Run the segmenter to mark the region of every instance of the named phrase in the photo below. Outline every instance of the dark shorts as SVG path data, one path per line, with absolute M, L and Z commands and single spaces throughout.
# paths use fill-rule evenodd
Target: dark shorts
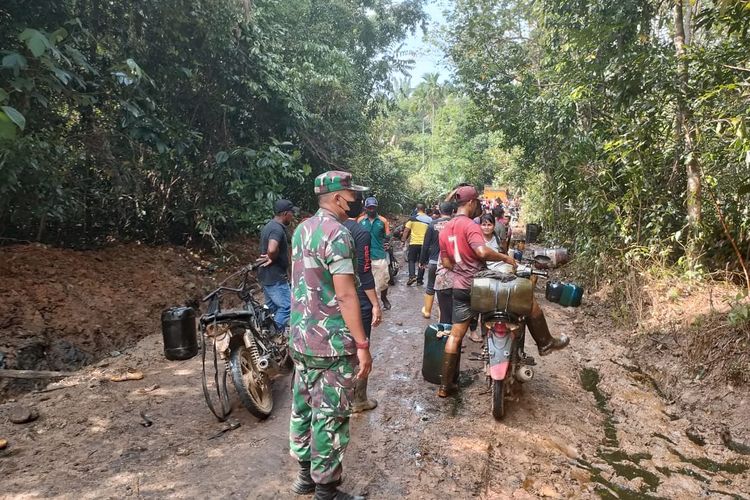
M 469 321 L 475 317 L 476 313 L 471 308 L 471 298 L 469 289 L 458 289 L 454 288 L 452 296 L 453 300 L 452 311 L 452 317 L 453 323 L 463 323 Z

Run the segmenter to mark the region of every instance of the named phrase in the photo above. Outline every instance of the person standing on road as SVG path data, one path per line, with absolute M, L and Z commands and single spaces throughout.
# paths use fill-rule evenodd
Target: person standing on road
M 422 202 L 416 205 L 416 215 L 406 223 L 402 237 L 402 242 L 408 242 L 407 258 L 409 275 L 406 285 L 410 286 L 414 284 L 421 285 L 423 284 L 425 270 L 421 267 L 417 272 L 417 267 L 427 229 L 432 221 L 431 217 L 427 216 L 425 212 L 425 206 Z
M 504 220 L 504 209 L 499 206 L 492 210 L 492 215 L 494 216 L 495 222 L 494 233 L 497 237 L 501 243 L 501 248 L 504 253 L 507 253 L 507 245 L 508 227 Z
M 380 297 L 383 304 L 383 310 L 389 310 L 391 305 L 387 297 L 388 289 L 390 278 L 388 256 L 388 247 L 391 234 L 389 221 L 383 216 L 378 214 L 378 200 L 374 197 L 368 197 L 364 202 L 365 214 L 358 220 L 364 229 L 369 232 L 371 241 L 370 247 L 372 263 L 372 274 L 375 280 L 375 289 L 377 293 L 380 293 Z
M 262 228 L 260 236 L 260 251 L 258 277 L 263 289 L 266 304 L 273 313 L 276 326 L 280 331 L 284 331 L 288 326 L 291 304 L 291 291 L 288 277 L 289 267 L 289 251 L 287 227 L 291 224 L 297 209 L 291 201 L 283 199 L 274 202 L 274 217 Z
M 450 335 L 446 343 L 443 361 L 441 385 L 438 391 L 438 397 L 447 397 L 455 388 L 452 384 L 458 365 L 458 359 L 462 341 L 471 321 L 476 315 L 471 309 L 470 289 L 474 275 L 483 268 L 485 262 L 503 261 L 516 268 L 516 263 L 513 258 L 493 250 L 487 246 L 479 226 L 471 220 L 481 209 L 477 197 L 477 190 L 472 186 L 462 186 L 455 190 L 453 195 L 458 206 L 456 215 L 441 231 L 439 237 L 441 260 L 444 266 L 452 270 L 454 279 L 453 298 L 453 323 Z M 542 356 L 567 346 L 569 342 L 567 335 L 557 338 L 551 336 L 541 309 L 534 300 L 532 310 L 527 319 L 528 329 L 535 341 Z
M 299 461 L 299 473 L 291 488 L 295 494 L 315 493 L 315 500 L 348 499 L 365 499 L 339 491 L 337 486 L 341 480 L 343 455 L 350 439 L 349 422 L 356 381 L 368 377 L 373 364 L 362 320 L 356 288 L 354 243 L 351 234 L 341 223 L 348 215 L 356 216 L 361 209 L 360 193 L 368 188 L 353 184 L 351 174 L 343 171 L 330 171 L 315 177 L 314 190 L 318 197 L 319 211 L 296 228 L 292 240 L 292 292 L 294 299 L 292 307 L 290 345 L 295 366 L 290 424 L 290 454 Z
M 356 252 L 357 274 L 360 283 L 357 289 L 363 325 L 367 339 L 370 340 L 372 327 L 378 326 L 382 320 L 382 312 L 375 289 L 376 287 L 371 265 L 371 238 L 369 232 L 353 218 L 348 218 L 343 224 L 350 232 L 353 238 Z M 357 413 L 371 410 L 377 407 L 377 400 L 367 398 L 368 379 L 358 379 L 355 387 L 354 400 L 352 407 L 352 412 Z
M 438 236 L 440 231 L 451 218 L 453 207 L 450 202 L 444 202 L 440 204 L 439 212 L 440 217 L 434 220 L 428 227 L 422 247 L 420 258 L 420 268 L 427 268 L 427 283 L 425 288 L 424 303 L 421 312 L 424 318 L 430 318 L 435 295 L 435 284 L 440 253 Z

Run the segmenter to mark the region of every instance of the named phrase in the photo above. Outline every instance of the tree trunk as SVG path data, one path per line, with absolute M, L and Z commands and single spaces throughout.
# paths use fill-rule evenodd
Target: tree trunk
M 688 246 L 688 258 L 692 260 L 697 257 L 697 250 L 694 244 L 696 239 L 701 217 L 701 180 L 698 153 L 696 149 L 696 137 L 695 130 L 692 124 L 692 113 L 687 101 L 687 97 L 689 81 L 689 72 L 688 61 L 686 57 L 686 32 L 689 33 L 689 26 L 686 27 L 683 0 L 674 0 L 674 22 L 675 26 L 674 39 L 677 61 L 677 73 L 678 83 L 676 128 L 677 126 L 678 148 L 684 157 L 687 177 L 687 215 L 690 232 Z

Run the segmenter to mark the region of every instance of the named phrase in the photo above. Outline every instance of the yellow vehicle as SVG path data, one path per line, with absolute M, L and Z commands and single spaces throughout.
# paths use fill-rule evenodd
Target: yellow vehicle
M 507 206 L 510 200 L 508 195 L 507 188 L 503 187 L 494 187 L 489 185 L 485 185 L 483 191 L 482 198 L 489 200 L 494 200 L 498 198 L 502 201 L 503 204 Z

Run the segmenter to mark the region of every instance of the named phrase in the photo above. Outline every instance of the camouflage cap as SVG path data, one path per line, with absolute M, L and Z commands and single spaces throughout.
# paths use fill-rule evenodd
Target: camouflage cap
M 352 174 L 344 171 L 328 171 L 316 177 L 314 183 L 314 192 L 319 195 L 342 190 L 363 191 L 367 191 L 369 188 L 362 186 L 356 185 L 352 183 Z

